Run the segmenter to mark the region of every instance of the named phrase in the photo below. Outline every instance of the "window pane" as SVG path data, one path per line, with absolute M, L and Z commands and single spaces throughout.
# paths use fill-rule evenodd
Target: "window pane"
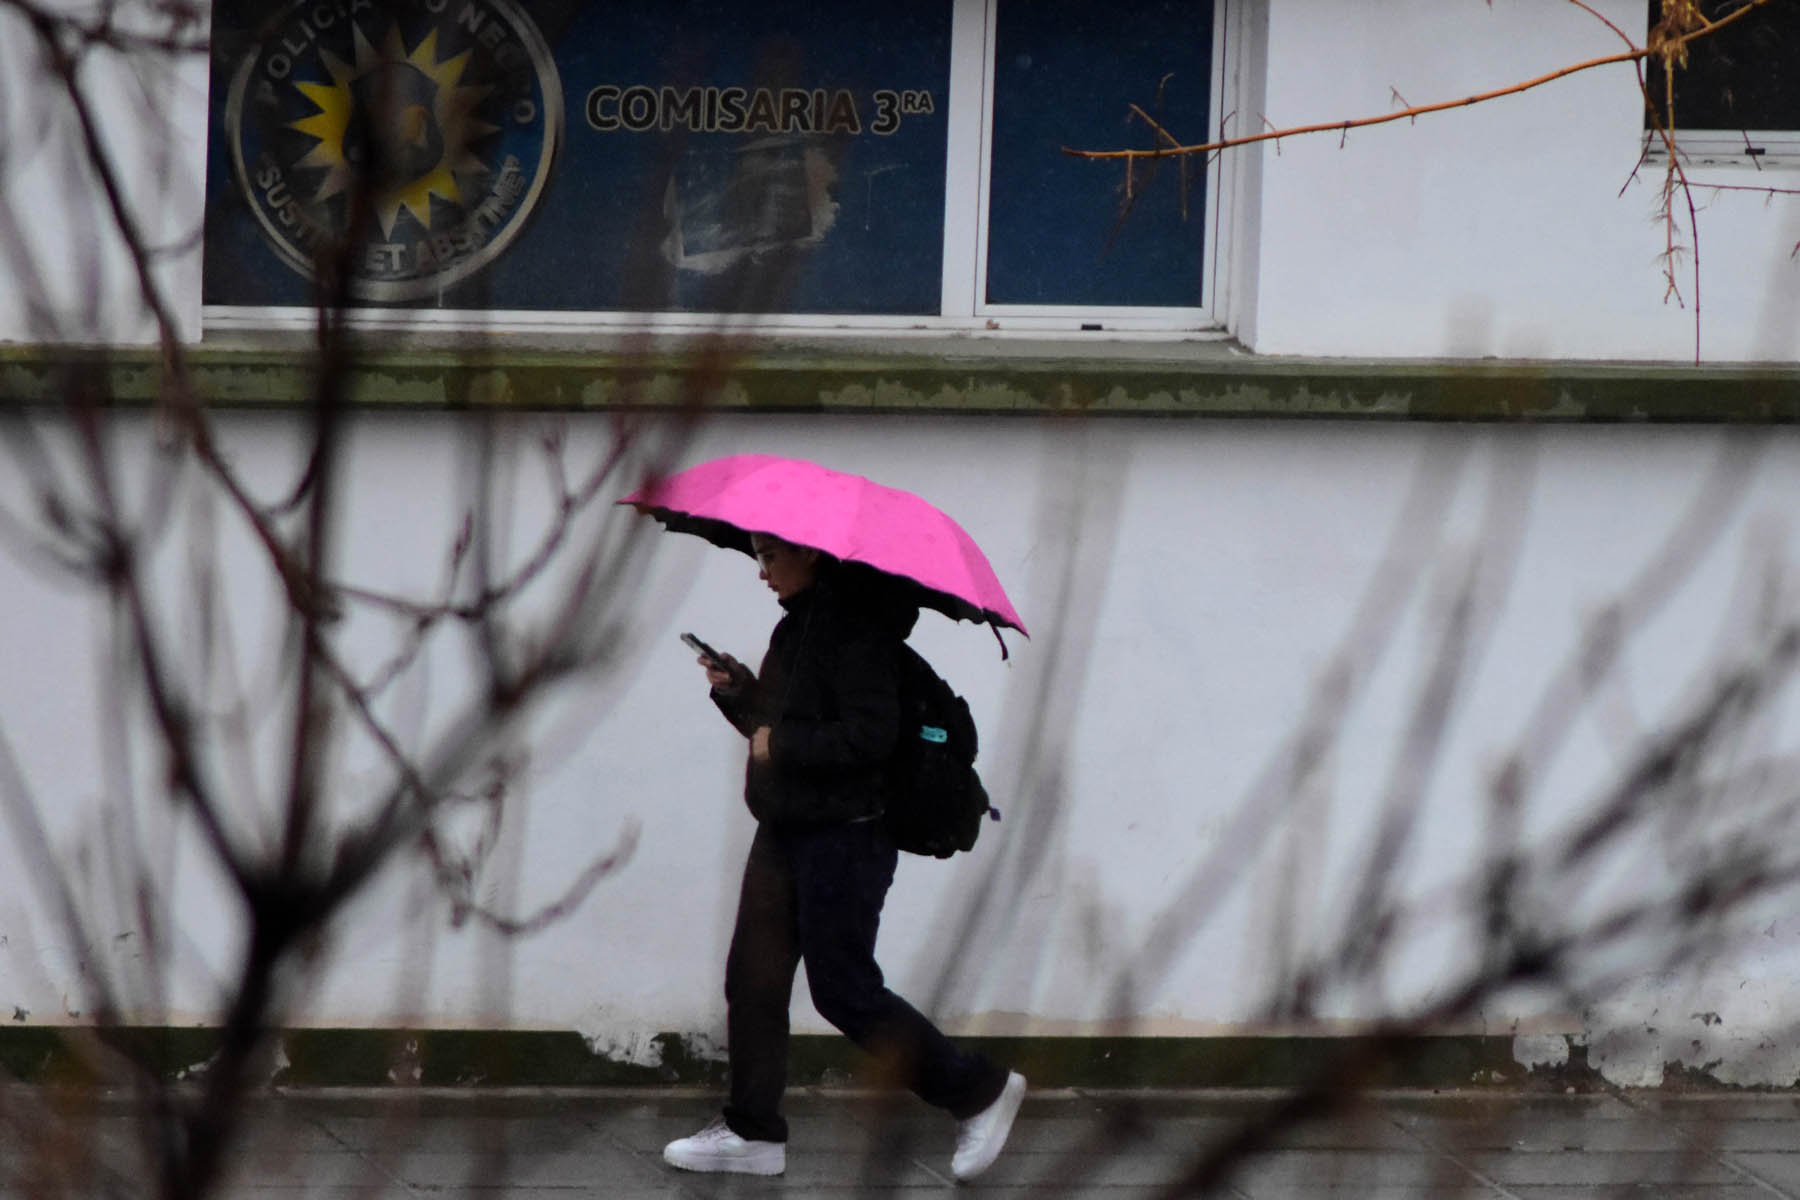
M 1062 146 L 1091 149 L 1156 148 L 1156 134 L 1142 121 L 1125 119 L 1133 102 L 1185 144 L 1207 140 L 1213 10 L 1212 0 L 1123 0 L 1103 5 L 1087 0 L 999 0 L 996 37 L 986 300 L 993 304 L 1200 306 L 1205 203 L 1204 162 L 1197 158 L 1139 162 L 1132 170 L 1132 197 L 1127 204 L 1122 163 L 1080 160 L 1061 153 Z
M 1675 69 L 1673 107 L 1677 128 L 1703 130 L 1800 130 L 1800 72 L 1793 65 L 1800 54 L 1800 4 L 1782 2 L 1767 5 L 1714 34 L 1690 44 L 1688 66 Z M 1710 20 L 1740 9 L 1745 0 L 1700 0 L 1698 8 Z M 1668 79 L 1652 64 L 1649 79 L 1656 105 L 1666 108 Z M 1649 19 L 1653 24 L 1660 16 L 1661 0 L 1649 0 Z M 1652 123 L 1647 111 L 1646 128 Z

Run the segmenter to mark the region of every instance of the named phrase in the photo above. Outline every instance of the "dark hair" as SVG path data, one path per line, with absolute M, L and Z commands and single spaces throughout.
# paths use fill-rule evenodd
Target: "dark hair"
M 761 539 L 794 549 L 812 550 L 818 555 L 814 569 L 837 565 L 840 561 L 837 557 L 822 549 L 790 541 L 777 535 L 764 532 L 755 532 L 750 535 L 751 553 L 755 555 L 755 539 Z

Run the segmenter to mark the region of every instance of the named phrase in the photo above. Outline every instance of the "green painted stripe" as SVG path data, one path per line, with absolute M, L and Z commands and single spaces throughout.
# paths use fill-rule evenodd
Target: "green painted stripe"
M 595 1050 L 573 1031 L 298 1029 L 283 1033 L 268 1078 L 287 1086 L 494 1086 L 527 1087 L 679 1085 L 719 1086 L 725 1079 L 725 1064 L 716 1053 L 702 1052 L 674 1033 L 658 1035 L 636 1063 Z M 1368 1046 L 1346 1037 L 1131 1038 L 1030 1037 L 958 1039 L 1024 1072 L 1038 1087 L 1289 1088 L 1313 1081 Z M 127 1053 L 153 1075 L 172 1080 L 201 1075 L 218 1044 L 216 1031 L 204 1028 L 132 1028 L 111 1031 L 104 1039 L 91 1028 L 0 1027 L 0 1070 L 17 1080 L 34 1083 L 85 1082 L 98 1078 L 94 1065 L 115 1053 Z M 1529 1074 L 1513 1060 L 1510 1037 L 1447 1036 L 1400 1039 L 1382 1046 L 1374 1068 L 1356 1073 L 1360 1085 L 1416 1088 L 1594 1084 L 1580 1046 L 1564 1069 Z M 876 1065 L 840 1036 L 795 1036 L 789 1057 L 793 1085 L 880 1084 Z
M 1219 345 L 1083 347 L 1077 356 L 1052 343 L 1024 347 L 962 342 L 951 352 L 859 347 L 762 346 L 730 355 L 532 349 L 359 351 L 348 373 L 348 396 L 369 407 L 435 410 L 508 406 L 545 410 L 680 409 L 688 406 L 735 411 L 870 413 L 922 412 L 1025 415 L 1058 413 L 1230 417 L 1319 417 L 1485 421 L 1790 423 L 1800 420 L 1800 369 L 1786 366 L 1690 366 L 1548 362 L 1422 362 L 1270 359 L 1231 352 Z M 168 390 L 159 354 L 141 349 L 101 352 L 52 347 L 0 346 L 0 405 L 39 406 L 76 394 L 128 405 L 150 405 Z M 211 406 L 292 409 L 309 403 L 318 381 L 314 359 L 300 346 L 248 349 L 205 346 L 186 354 L 195 393 Z

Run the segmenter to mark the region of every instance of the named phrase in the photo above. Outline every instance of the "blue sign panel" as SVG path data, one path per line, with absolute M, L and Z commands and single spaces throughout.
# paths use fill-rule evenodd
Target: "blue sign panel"
M 572 0 L 311 0 L 273 11 L 237 0 L 215 11 L 212 140 L 209 159 L 204 302 L 216 305 L 308 305 L 337 294 L 356 304 L 482 309 L 936 314 L 940 301 L 951 0 L 829 7 L 803 0 L 576 3 Z
M 1210 0 L 1005 0 L 997 7 L 986 299 L 993 304 L 1109 306 L 1199 306 L 1202 301 L 1205 195 L 1204 160 L 1197 158 L 1136 163 L 1128 195 L 1123 163 L 1076 159 L 1061 149 L 1154 149 L 1168 146 L 1147 124 L 1126 117 L 1133 102 L 1182 142 L 1197 143 L 1207 140 L 1213 7 Z

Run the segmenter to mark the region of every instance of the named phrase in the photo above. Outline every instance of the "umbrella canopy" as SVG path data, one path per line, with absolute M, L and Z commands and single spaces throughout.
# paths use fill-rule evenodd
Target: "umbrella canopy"
M 655 517 L 672 530 L 697 534 L 720 546 L 752 553 L 750 534 L 761 533 L 825 552 L 841 560 L 861 563 L 917 585 L 917 602 L 955 618 L 1026 630 L 982 551 L 954 519 L 915 495 L 802 460 L 747 453 L 709 461 L 654 482 L 620 501 Z

